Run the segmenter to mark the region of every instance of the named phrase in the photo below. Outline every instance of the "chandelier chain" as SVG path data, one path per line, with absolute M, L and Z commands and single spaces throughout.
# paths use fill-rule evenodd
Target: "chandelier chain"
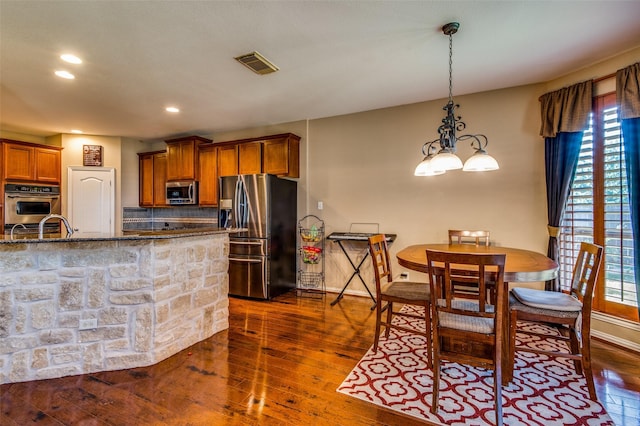
M 453 103 L 452 90 L 452 35 L 450 32 L 449 37 L 449 103 Z

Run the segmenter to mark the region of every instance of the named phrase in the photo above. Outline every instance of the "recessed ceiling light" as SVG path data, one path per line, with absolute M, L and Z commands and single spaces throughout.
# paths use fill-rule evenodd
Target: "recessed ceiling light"
M 67 71 L 62 70 L 58 70 L 54 73 L 58 76 L 62 78 L 69 79 L 75 79 L 75 76 Z
M 83 131 L 82 130 L 74 129 L 70 131 L 72 132 L 70 133 L 77 134 L 83 134 Z
M 167 107 L 166 110 L 167 112 L 176 113 L 180 112 L 180 109 L 176 107 Z
M 82 62 L 82 60 L 76 56 L 71 54 L 64 54 L 60 56 L 61 59 L 69 63 L 76 64 L 81 64 Z

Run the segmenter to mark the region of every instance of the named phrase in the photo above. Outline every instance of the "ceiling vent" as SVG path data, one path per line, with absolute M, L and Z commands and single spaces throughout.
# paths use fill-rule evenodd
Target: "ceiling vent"
M 275 72 L 280 69 L 257 52 L 254 52 L 234 58 L 241 63 L 254 72 L 261 75 L 269 74 Z

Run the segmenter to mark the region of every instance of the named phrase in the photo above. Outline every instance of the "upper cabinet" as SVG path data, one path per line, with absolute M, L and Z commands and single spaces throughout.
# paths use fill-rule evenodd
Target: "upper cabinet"
M 60 184 L 61 178 L 61 152 L 62 148 L 16 141 L 2 140 L 2 159 L 3 171 L 2 176 L 3 180 L 35 182 L 50 184 Z
M 165 182 L 187 180 L 198 180 L 198 205 L 203 206 L 216 206 L 218 202 L 218 177 L 242 174 L 268 173 L 284 177 L 299 178 L 299 145 L 300 137 L 293 134 L 282 134 L 213 144 L 211 140 L 196 136 L 167 140 L 167 151 L 139 153 L 139 182 L 140 206 L 151 207 L 166 206 L 165 193 Z
M 218 176 L 220 177 L 225 176 L 238 175 L 238 145 L 234 143 L 235 144 L 228 144 L 220 145 L 216 144 L 218 147 L 218 155 L 217 162 Z
M 198 146 L 202 144 L 210 144 L 212 140 L 196 136 L 189 136 L 165 141 L 167 144 L 167 181 L 194 180 L 197 178 L 197 174 L 198 160 L 197 156 L 198 152 Z
M 199 184 L 198 188 L 199 194 L 198 198 L 200 206 L 216 206 L 218 203 L 218 187 L 217 166 L 218 150 L 215 145 L 204 145 L 199 148 L 198 163 L 198 178 Z
M 299 145 L 300 137 L 291 133 L 218 143 L 218 176 L 224 176 L 242 174 L 269 173 L 284 177 L 299 178 Z
M 292 134 L 264 140 L 262 144 L 263 166 L 263 172 L 281 176 L 285 176 L 295 178 L 299 178 L 299 145 L 300 137 Z
M 167 155 L 166 151 L 156 151 L 154 152 L 139 153 L 139 205 L 142 207 L 151 207 L 166 206 L 166 185 Z
M 257 174 L 262 172 L 262 145 L 260 141 L 256 141 L 254 142 L 246 142 L 238 144 L 238 166 L 239 174 Z

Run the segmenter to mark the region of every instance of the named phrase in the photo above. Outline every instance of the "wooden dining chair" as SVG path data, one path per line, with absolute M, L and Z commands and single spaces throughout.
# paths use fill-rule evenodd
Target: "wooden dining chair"
M 598 274 L 601 266 L 603 249 L 598 245 L 582 242 L 573 270 L 572 281 L 569 294 L 557 292 L 515 287 L 511 291 L 509 297 L 509 309 L 510 321 L 509 325 L 510 365 L 514 366 L 515 352 L 531 352 L 549 356 L 573 359 L 576 372 L 585 376 L 590 398 L 597 401 L 592 372 L 590 350 L 590 331 L 592 300 Z M 559 352 L 548 349 L 520 346 L 515 345 L 517 332 L 567 342 L 570 352 Z M 518 321 L 536 322 L 557 327 L 562 334 L 555 336 L 530 330 L 526 331 L 519 327 Z
M 502 426 L 502 347 L 507 330 L 503 330 L 504 300 L 504 274 L 505 254 L 484 254 L 454 253 L 426 250 L 427 263 L 431 294 L 433 342 L 433 391 L 431 412 L 437 414 L 440 382 L 440 367 L 443 360 L 460 363 L 493 370 L 493 375 L 496 424 Z M 462 275 L 467 279 L 474 277 L 481 294 L 485 294 L 488 281 L 497 283 L 497 304 L 489 304 L 485 297 L 477 300 L 462 300 L 453 298 L 452 286 Z
M 452 244 L 475 243 L 475 245 L 490 245 L 490 232 L 482 230 L 452 230 L 448 230 L 449 239 L 449 243 Z
M 377 351 L 381 329 L 381 325 L 385 327 L 385 338 L 388 339 L 391 328 L 406 332 L 419 334 L 426 337 L 428 350 L 427 367 L 431 368 L 432 363 L 431 348 L 432 344 L 431 337 L 430 303 L 431 299 L 429 284 L 425 282 L 393 281 L 392 271 L 386 237 L 382 234 L 372 235 L 368 240 L 369 249 L 375 276 L 376 292 L 376 325 L 374 343 L 374 351 Z M 418 318 L 425 321 L 425 328 L 420 331 L 392 322 L 395 316 L 411 318 Z M 424 307 L 424 313 L 420 316 L 413 314 L 394 310 L 394 304 L 413 305 Z M 386 320 L 382 319 L 386 310 Z
M 450 244 L 474 244 L 477 246 L 490 246 L 490 232 L 482 230 L 450 230 L 448 232 Z M 454 297 L 469 299 L 478 299 L 478 290 L 472 280 L 469 282 L 464 282 L 464 280 L 454 283 L 452 289 L 454 292 Z M 495 303 L 495 287 L 491 282 L 487 287 L 489 296 L 492 303 Z

